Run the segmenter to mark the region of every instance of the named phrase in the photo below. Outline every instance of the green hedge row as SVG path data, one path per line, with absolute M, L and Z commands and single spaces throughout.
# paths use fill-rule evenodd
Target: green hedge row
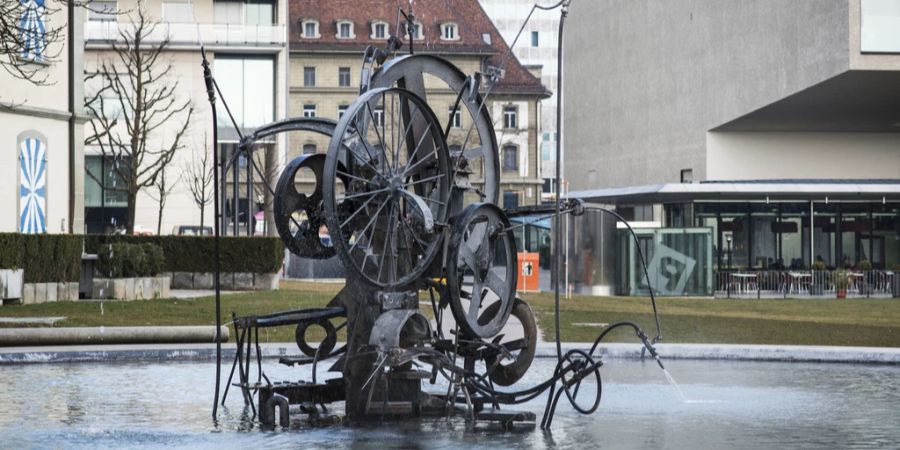
M 149 243 L 138 244 L 118 243 L 101 246 L 98 252 L 98 272 L 103 276 L 111 278 L 156 276 L 165 269 L 165 257 L 161 246 Z
M 213 272 L 214 238 L 207 236 L 139 236 L 117 235 L 85 235 L 85 251 L 89 253 L 98 253 L 102 246 L 118 243 L 143 244 L 148 243 L 160 246 L 165 257 L 163 272 Z M 280 239 L 273 237 L 222 237 L 220 249 L 221 257 L 221 272 L 275 273 L 281 269 L 285 249 Z
M 83 241 L 83 237 L 79 235 L 53 234 L 36 234 L 0 233 L 0 269 L 24 268 L 24 282 L 29 283 L 52 282 L 74 282 L 80 279 L 81 260 Z

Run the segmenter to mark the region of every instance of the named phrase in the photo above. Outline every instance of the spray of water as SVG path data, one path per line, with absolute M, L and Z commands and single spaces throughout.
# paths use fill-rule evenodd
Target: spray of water
M 677 393 L 680 400 L 684 403 L 688 403 L 688 399 L 685 396 L 682 390 L 674 378 L 667 369 L 663 369 L 663 373 L 668 381 L 675 389 Z
M 665 376 L 668 381 L 674 388 L 677 393 L 678 397 L 682 403 L 689 404 L 709 404 L 718 403 L 718 401 L 712 400 L 701 400 L 689 399 L 685 396 L 683 391 L 678 384 L 674 378 L 667 369 L 663 368 L 663 372 Z

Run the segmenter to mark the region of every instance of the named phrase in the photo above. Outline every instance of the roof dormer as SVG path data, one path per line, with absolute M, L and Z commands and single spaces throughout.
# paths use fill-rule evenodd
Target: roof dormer
M 301 39 L 317 39 L 321 38 L 319 30 L 319 23 L 317 20 L 309 18 L 300 19 Z
M 370 23 L 371 29 L 370 39 L 377 40 L 388 39 L 390 34 L 389 31 L 389 25 L 387 21 L 381 20 L 375 20 Z
M 441 40 L 452 41 L 456 41 L 460 39 L 459 34 L 459 29 L 456 23 L 450 22 L 445 22 L 440 24 L 441 32 Z
M 352 39 L 356 38 L 353 21 L 345 19 L 341 19 L 336 21 L 336 38 L 341 39 Z

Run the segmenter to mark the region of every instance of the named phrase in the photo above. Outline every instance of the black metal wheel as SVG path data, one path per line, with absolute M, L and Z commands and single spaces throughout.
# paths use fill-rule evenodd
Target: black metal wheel
M 443 227 L 447 220 L 450 183 L 448 150 L 436 117 L 425 101 L 407 90 L 396 88 L 373 89 L 359 96 L 339 122 L 330 143 L 323 175 L 323 196 L 327 228 L 333 243 L 348 271 L 348 276 L 359 277 L 378 287 L 395 288 L 412 284 L 424 273 L 441 248 Z
M 322 176 L 325 159 L 325 154 L 301 155 L 289 162 L 281 174 L 275 187 L 273 208 L 276 228 L 285 246 L 293 253 L 300 257 L 316 259 L 327 259 L 337 254 L 326 236 L 320 236 L 319 231 L 324 222 L 324 211 L 322 205 Z M 336 123 L 327 119 L 298 117 L 274 123 L 257 131 L 267 137 L 279 133 L 300 131 L 317 133 L 331 137 Z M 314 183 L 313 188 L 303 189 L 297 187 L 310 182 Z
M 335 347 L 337 340 L 337 330 L 328 318 L 317 318 L 303 321 L 298 324 L 295 333 L 295 340 L 302 353 L 310 357 L 316 357 L 317 353 L 319 358 L 325 358 L 329 356 Z M 306 333 L 311 326 L 316 326 L 321 328 L 325 331 L 325 336 L 316 348 L 312 347 L 308 342 L 306 338 Z
M 515 240 L 505 215 L 495 204 L 470 204 L 455 220 L 448 242 L 446 276 L 450 307 L 456 322 L 464 332 L 470 336 L 488 339 L 498 334 L 506 323 L 513 307 L 517 278 Z M 490 315 L 482 313 L 490 307 L 497 308 L 497 312 Z
M 417 54 L 397 57 L 384 64 L 373 76 L 370 85 L 374 88 L 399 87 L 412 91 L 426 101 L 435 100 L 426 96 L 426 82 L 433 98 L 441 96 L 459 111 L 461 128 L 444 126 L 443 130 L 451 152 L 451 170 L 455 173 L 459 171 L 472 171 L 474 177 L 484 179 L 483 185 L 477 187 L 483 195 L 481 202 L 497 203 L 499 194 L 500 166 L 497 140 L 488 104 L 484 103 L 481 94 L 468 83 L 466 75 L 450 62 L 438 56 L 423 54 Z M 451 177 L 451 182 L 457 181 Z
M 493 383 L 502 386 L 510 386 L 522 378 L 532 363 L 536 352 L 537 328 L 534 314 L 526 302 L 516 296 L 510 316 L 517 320 L 522 329 L 522 337 L 513 339 L 509 336 L 503 336 L 503 339 L 495 339 L 495 343 L 500 344 L 510 353 L 512 360 L 493 355 L 485 357 L 485 364 L 489 372 L 489 377 Z M 501 302 L 495 302 L 485 309 L 479 319 L 479 324 L 486 324 L 500 311 Z
M 322 173 L 326 157 L 324 154 L 298 156 L 286 166 L 279 179 L 275 189 L 274 204 L 275 225 L 280 237 L 289 250 L 300 257 L 316 259 L 327 259 L 337 254 L 327 236 L 320 236 L 320 229 L 325 223 L 325 216 L 322 201 Z M 303 172 L 310 172 L 314 188 L 301 192 L 297 188 L 297 175 Z

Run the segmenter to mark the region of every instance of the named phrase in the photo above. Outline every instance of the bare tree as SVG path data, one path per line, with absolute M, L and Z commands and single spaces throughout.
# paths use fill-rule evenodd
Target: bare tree
M 263 206 L 265 225 L 265 233 L 269 236 L 277 236 L 277 230 L 274 224 L 274 197 L 272 193 L 278 181 L 280 174 L 280 169 L 278 161 L 277 152 L 274 146 L 270 145 L 265 145 L 254 153 L 254 158 L 259 169 L 259 174 L 254 170 L 254 175 L 259 176 L 260 174 L 262 179 L 254 181 L 253 191 L 255 199 L 260 200 Z
M 204 134 L 204 144 L 201 152 L 193 152 L 191 160 L 188 165 L 182 176 L 187 183 L 194 202 L 200 209 L 200 223 L 201 229 L 204 225 L 205 213 L 205 207 L 212 202 L 214 172 L 215 168 L 209 152 L 206 150 L 209 148 L 206 136 Z
M 26 80 L 38 85 L 47 84 L 49 71 L 43 70 L 46 64 L 55 62 L 63 48 L 61 40 L 65 37 L 64 33 L 67 27 L 63 8 L 56 6 L 50 6 L 48 1 L 38 1 L 2 0 L 0 4 L 0 66 L 15 78 Z M 55 4 L 62 6 L 75 6 L 73 1 L 64 0 Z
M 131 25 L 120 28 L 119 37 L 113 45 L 111 60 L 101 62 L 98 72 L 86 77 L 86 82 L 97 82 L 100 88 L 86 97 L 86 104 L 90 117 L 91 132 L 84 144 L 98 147 L 103 156 L 119 163 L 114 166 L 120 179 L 124 181 L 124 187 L 118 190 L 126 193 L 128 209 L 126 230 L 130 235 L 134 230 L 137 194 L 142 189 L 157 186 L 158 179 L 181 148 L 193 114 L 193 107 L 189 98 L 181 102 L 177 97 L 179 83 L 169 76 L 173 66 L 163 59 L 169 43 L 167 37 L 155 42 L 149 39 L 159 25 L 148 18 L 142 2 L 130 17 Z M 161 127 L 170 127 L 174 124 L 174 135 L 165 140 L 162 135 Z
M 147 194 L 152 198 L 158 202 L 158 212 L 157 235 L 161 235 L 161 226 L 164 209 L 169 195 L 173 191 L 179 180 L 180 176 L 175 179 L 172 183 L 168 183 L 167 176 L 169 170 L 163 169 L 158 176 L 156 181 L 153 185 L 153 189 Z

